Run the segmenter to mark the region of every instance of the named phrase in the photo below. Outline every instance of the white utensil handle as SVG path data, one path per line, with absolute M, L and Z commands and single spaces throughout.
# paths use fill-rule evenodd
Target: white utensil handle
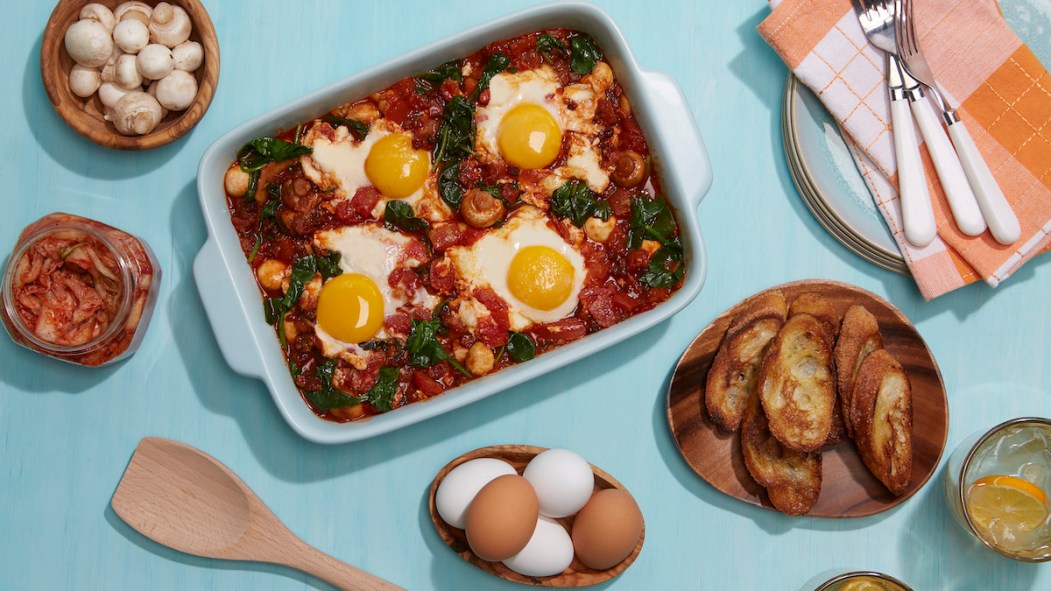
M 908 242 L 917 247 L 924 247 L 931 243 L 936 234 L 936 226 L 919 152 L 917 140 L 907 99 L 902 98 L 891 101 L 891 112 L 899 188 L 899 192 L 905 237 Z
M 1018 220 L 989 168 L 970 135 L 962 120 L 949 125 L 948 129 L 983 215 L 994 238 L 1001 244 L 1008 245 L 1018 241 L 1021 232 Z
M 938 116 L 928 101 L 923 98 L 911 102 L 913 116 L 918 123 L 937 172 L 941 184 L 958 227 L 967 236 L 978 236 L 986 230 L 986 224 L 973 191 L 954 148 L 941 124 Z

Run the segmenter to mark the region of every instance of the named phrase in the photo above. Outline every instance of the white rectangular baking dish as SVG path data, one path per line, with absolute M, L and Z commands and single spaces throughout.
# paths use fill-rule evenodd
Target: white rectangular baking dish
M 690 303 L 703 286 L 707 264 L 696 208 L 712 183 L 711 165 L 691 111 L 682 91 L 669 75 L 640 68 L 620 31 L 609 15 L 589 2 L 561 2 L 535 6 L 475 27 L 349 77 L 304 96 L 233 129 L 211 145 L 202 158 L 198 173 L 198 190 L 209 236 L 194 262 L 194 274 L 205 309 L 226 362 L 238 373 L 264 380 L 285 420 L 303 437 L 319 443 L 343 443 L 379 435 L 455 409 L 607 348 L 668 318 Z M 677 211 L 687 264 L 685 284 L 671 298 L 654 309 L 531 360 L 461 386 L 428 401 L 416 403 L 362 422 L 336 423 L 320 419 L 311 411 L 294 385 L 274 331 L 264 320 L 261 295 L 230 220 L 223 188 L 223 175 L 242 145 L 252 139 L 294 127 L 301 122 L 322 115 L 335 106 L 390 86 L 394 82 L 445 62 L 466 56 L 491 42 L 554 26 L 584 31 L 595 39 L 627 94 L 646 137 L 668 200 Z

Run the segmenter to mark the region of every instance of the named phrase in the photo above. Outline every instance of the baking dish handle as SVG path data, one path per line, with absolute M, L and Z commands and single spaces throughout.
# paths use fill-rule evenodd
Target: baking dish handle
M 237 373 L 252 377 L 260 377 L 260 357 L 255 345 L 244 310 L 239 304 L 232 278 L 226 265 L 216 240 L 211 236 L 198 253 L 193 266 L 194 277 L 210 324 L 223 356 L 230 367 Z
M 712 170 L 707 151 L 691 109 L 684 94 L 676 81 L 669 75 L 656 71 L 643 71 L 647 93 L 654 103 L 652 111 L 657 132 L 668 147 L 662 153 L 679 182 L 684 195 L 694 206 L 698 205 L 711 186 L 712 180 Z

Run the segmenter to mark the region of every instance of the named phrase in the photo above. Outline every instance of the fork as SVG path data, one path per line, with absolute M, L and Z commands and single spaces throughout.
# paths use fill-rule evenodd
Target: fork
M 994 238 L 1001 244 L 1008 245 L 1018 241 L 1021 232 L 1018 220 L 984 159 L 978 150 L 964 123 L 949 105 L 936 85 L 934 77 L 917 41 L 913 16 L 912 0 L 894 0 L 894 7 L 897 48 L 903 61 L 903 66 L 907 73 L 924 84 L 941 108 L 946 125 L 982 214 Z
M 903 72 L 898 59 L 893 27 L 893 14 L 884 0 L 855 0 L 860 24 L 870 42 L 887 54 L 890 103 L 903 225 L 906 241 L 917 247 L 924 247 L 932 242 L 937 232 L 935 220 L 925 177 L 921 162 L 915 130 L 904 90 Z

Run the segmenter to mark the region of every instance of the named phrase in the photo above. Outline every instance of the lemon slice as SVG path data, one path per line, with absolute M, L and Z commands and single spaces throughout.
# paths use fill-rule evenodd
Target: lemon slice
M 987 529 L 994 524 L 1009 531 L 1032 531 L 1044 524 L 1047 520 L 1049 512 L 1049 501 L 1046 493 L 1039 487 L 1021 478 L 1005 475 L 994 475 L 981 478 L 972 484 L 967 493 L 967 509 L 972 520 L 981 528 Z

